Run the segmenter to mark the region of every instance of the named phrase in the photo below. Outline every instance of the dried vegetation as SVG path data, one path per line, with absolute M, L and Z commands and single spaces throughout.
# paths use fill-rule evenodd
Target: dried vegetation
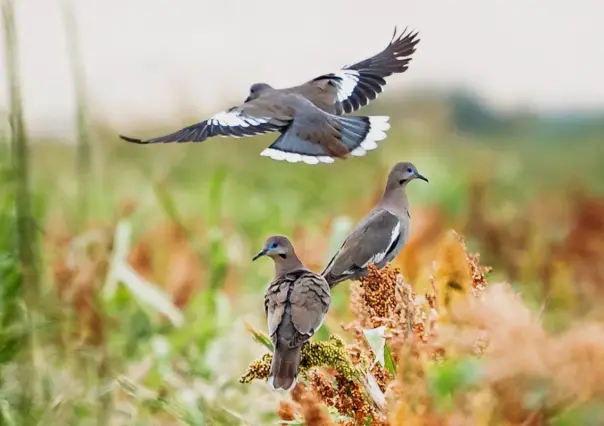
M 340 338 L 332 336 L 329 342 L 311 342 L 304 348 L 305 356 L 314 358 L 315 362 L 303 364 L 303 380 L 292 393 L 292 403 L 283 402 L 279 414 L 282 420 L 303 419 L 309 425 L 341 424 L 402 425 L 534 425 L 561 424 L 578 416 L 588 419 L 601 412 L 592 407 L 604 398 L 604 327 L 598 323 L 578 323 L 561 333 L 554 333 L 545 329 L 539 316 L 527 308 L 520 296 L 506 283 L 488 284 L 485 276 L 491 269 L 481 265 L 478 255 L 468 253 L 463 239 L 451 230 L 441 237 L 430 278 L 433 290 L 417 296 L 396 267 L 388 266 L 379 271 L 372 267 L 368 276 L 350 285 L 350 309 L 355 319 L 341 328 L 352 338 L 345 351 L 356 372 L 353 378 L 322 351 Z M 383 326 L 386 350 L 386 366 L 373 362 L 375 355 L 363 331 Z M 380 390 L 372 388 L 363 372 L 370 372 Z M 270 363 L 270 355 L 265 355 L 260 364 Z M 268 372 L 263 370 L 256 378 L 264 378 Z M 384 398 L 386 404 L 380 408 L 379 399 Z

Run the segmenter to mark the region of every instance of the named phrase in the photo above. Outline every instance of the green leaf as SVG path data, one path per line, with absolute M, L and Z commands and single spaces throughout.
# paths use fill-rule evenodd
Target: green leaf
M 271 353 L 275 350 L 272 342 L 269 337 L 265 334 L 255 329 L 252 325 L 245 321 L 245 326 L 247 330 L 253 337 L 255 341 L 263 345 L 271 351 Z
M 183 224 L 173 198 L 170 193 L 163 184 L 159 183 L 153 184 L 153 189 L 160 205 L 165 214 L 175 222 L 179 224 Z
M 397 370 L 396 369 L 397 367 L 395 362 L 393 358 L 391 349 L 387 342 L 386 344 L 385 342 L 384 351 L 384 366 L 389 373 L 393 378 L 396 377 Z

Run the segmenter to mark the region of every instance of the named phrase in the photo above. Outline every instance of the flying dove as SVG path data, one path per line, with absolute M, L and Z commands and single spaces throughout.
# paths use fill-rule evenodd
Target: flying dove
M 281 89 L 277 89 L 265 83 L 256 83 L 251 86 L 248 97 L 242 104 L 216 114 L 210 118 L 167 135 L 144 140 L 120 135 L 125 141 L 142 144 L 181 142 L 202 142 L 211 136 L 243 137 L 279 131 L 280 136 L 260 154 L 276 160 L 284 160 L 290 162 L 304 162 L 308 164 L 333 163 L 335 158 L 346 159 L 350 156 L 364 156 L 366 152 L 377 148 L 380 141 L 386 138 L 385 132 L 390 128 L 388 116 L 342 116 L 342 114 L 356 111 L 376 98 L 386 84 L 385 78 L 395 73 L 401 73 L 406 70 L 419 40 L 417 32 L 403 33 L 397 37 L 396 28 L 392 40 L 383 51 L 369 58 L 331 73 L 321 75 L 301 85 Z

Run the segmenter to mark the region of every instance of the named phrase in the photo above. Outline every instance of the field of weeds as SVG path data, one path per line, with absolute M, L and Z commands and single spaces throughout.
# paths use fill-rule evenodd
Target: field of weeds
M 366 157 L 323 167 L 292 166 L 257 156 L 265 140 L 216 140 L 203 145 L 145 147 L 124 145 L 104 126 L 89 127 L 91 162 L 84 179 L 78 170 L 78 148 L 48 141 L 30 141 L 28 162 L 31 182 L 32 231 L 37 244 L 35 272 L 20 269 L 17 246 L 23 227 L 14 211 L 20 183 L 10 161 L 10 145 L 2 144 L 3 185 L 0 258 L 2 302 L 0 410 L 4 424 L 85 425 L 269 424 L 514 425 L 597 425 L 604 414 L 604 335 L 602 303 L 604 299 L 604 202 L 597 150 L 589 144 L 562 144 L 541 156 L 538 141 L 503 141 L 459 135 L 454 131 L 408 133 L 403 115 L 382 148 Z M 251 263 L 265 236 L 279 232 L 292 238 L 302 259 L 314 270 L 320 270 L 352 224 L 374 203 L 393 160 L 412 160 L 430 180 L 430 184 L 410 186 L 412 233 L 407 246 L 391 266 L 358 283 L 344 283 L 334 289 L 330 311 L 322 328 L 304 351 L 302 383 L 290 394 L 271 391 L 265 380 L 269 356 L 262 293 L 273 272 L 270 262 Z M 579 169 L 569 175 L 570 164 L 583 164 Z
M 604 414 L 604 157 L 601 142 L 604 132 L 546 137 L 521 129 L 507 135 L 464 131 L 445 100 L 415 97 L 400 105 L 383 103 L 372 112 L 391 115 L 393 126 L 381 148 L 365 156 L 318 167 L 273 161 L 258 155 L 270 138 L 210 140 L 201 145 L 133 146 L 117 140 L 117 130 L 79 114 L 79 141 L 74 146 L 53 140 L 28 140 L 14 71 L 11 75 L 11 130 L 0 143 L 0 425 L 240 425 L 302 424 L 313 425 L 601 425 Z M 412 226 L 410 240 L 395 262 L 358 282 L 346 282 L 333 289 L 331 307 L 323 326 L 303 350 L 300 384 L 289 393 L 271 391 L 266 381 L 272 348 L 267 335 L 262 292 L 274 273 L 271 263 L 250 261 L 268 234 L 284 234 L 291 238 L 301 259 L 314 271 L 321 270 L 352 226 L 380 196 L 388 169 L 397 161 L 412 161 L 431 182 L 409 187 Z M 173 126 L 141 123 L 137 133 L 152 134 Z M 9 48 L 8 68 L 15 71 Z

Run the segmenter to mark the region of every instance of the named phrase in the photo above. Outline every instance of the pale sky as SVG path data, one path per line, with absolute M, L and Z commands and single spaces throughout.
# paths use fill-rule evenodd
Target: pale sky
M 604 107 L 604 0 L 302 0 L 72 0 L 76 8 L 90 99 L 96 113 L 101 114 L 117 129 L 126 132 L 129 123 L 136 120 L 178 125 L 183 124 L 183 110 L 198 111 L 200 120 L 213 112 L 244 100 L 250 83 L 265 81 L 279 87 L 294 85 L 377 53 L 389 42 L 395 23 L 401 29 L 408 26 L 419 31 L 421 40 L 406 74 L 390 76 L 386 90 L 396 87 L 406 91 L 421 87 L 447 87 L 459 85 L 475 89 L 493 106 L 504 108 L 527 106 L 543 111 L 576 108 L 584 109 Z M 17 6 L 23 88 L 29 129 L 35 135 L 69 135 L 73 126 L 74 93 L 67 54 L 60 0 L 14 0 Z M 0 116 L 5 116 L 7 102 L 5 84 L 0 89 Z M 0 67 L 0 76 L 5 80 L 5 67 Z

